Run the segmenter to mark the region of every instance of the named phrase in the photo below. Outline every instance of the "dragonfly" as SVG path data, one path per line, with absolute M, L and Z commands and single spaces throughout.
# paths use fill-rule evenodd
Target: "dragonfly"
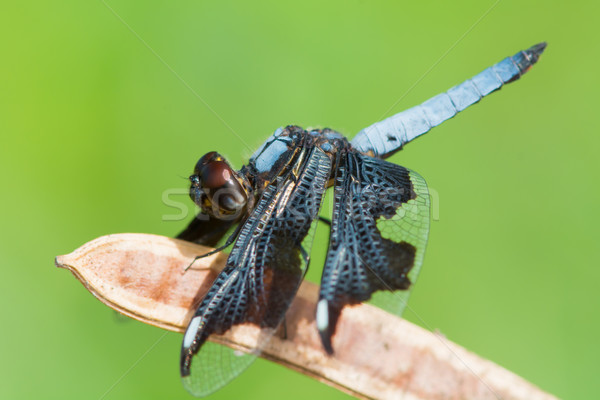
M 422 264 L 428 235 L 430 201 L 425 180 L 415 172 L 384 160 L 416 138 L 507 84 L 517 80 L 535 64 L 546 47 L 546 43 L 540 43 L 503 60 L 460 84 L 422 103 L 363 129 L 351 141 L 333 129 L 306 129 L 292 125 L 277 129 L 250 158 L 247 164 L 237 171 L 217 152 L 211 151 L 199 159 L 190 178 L 190 197 L 201 210 L 178 238 L 214 247 L 229 233 L 225 243 L 214 252 L 232 245 L 225 267 L 218 275 L 189 322 L 181 347 L 180 370 L 184 386 L 193 395 L 204 396 L 213 392 L 241 373 L 256 357 L 272 335 L 276 334 L 309 266 L 311 248 L 317 223 L 321 220 L 330 225 L 329 243 L 321 279 L 315 319 L 324 352 L 330 355 L 335 351 L 333 344 L 340 314 L 345 307 L 364 302 L 373 303 L 394 314 L 401 315 Z M 207 340 L 212 334 L 223 334 L 239 324 L 252 324 L 262 328 L 261 339 L 253 352 L 245 355 Z M 334 205 L 330 222 L 319 215 L 325 191 L 333 185 Z

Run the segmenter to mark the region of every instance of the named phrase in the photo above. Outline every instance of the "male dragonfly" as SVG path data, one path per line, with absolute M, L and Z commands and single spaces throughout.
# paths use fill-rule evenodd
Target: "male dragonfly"
M 542 43 L 507 58 L 461 84 L 414 107 L 363 129 L 351 142 L 332 129 L 305 130 L 297 126 L 280 127 L 251 157 L 246 165 L 236 172 L 217 152 L 209 152 L 198 161 L 191 177 L 190 197 L 202 210 L 178 238 L 214 247 L 233 226 L 237 227 L 219 250 L 234 244 L 224 267 L 193 315 L 183 339 L 180 368 L 185 387 L 194 395 L 204 396 L 221 387 L 247 367 L 281 323 L 308 267 L 311 244 L 324 193 L 329 186 L 334 186 L 334 207 L 330 227 L 329 246 L 322 276 L 316 312 L 316 323 L 325 353 L 332 354 L 337 321 L 344 307 L 366 301 L 371 301 L 398 315 L 402 312 L 409 290 L 416 279 L 423 260 L 429 225 L 429 195 L 424 179 L 410 170 L 383 160 L 401 149 L 406 144 L 506 84 L 517 80 L 536 62 L 547 45 Z M 234 326 L 244 323 L 256 324 L 266 332 L 253 355 L 240 355 L 226 348 L 206 341 L 211 334 L 223 334 Z

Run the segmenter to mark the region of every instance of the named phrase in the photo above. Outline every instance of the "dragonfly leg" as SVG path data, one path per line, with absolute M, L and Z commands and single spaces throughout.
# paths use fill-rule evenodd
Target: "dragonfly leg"
M 287 320 L 285 315 L 282 322 L 282 331 L 283 329 L 282 336 L 283 340 L 287 340 L 288 336 L 287 329 Z
M 318 218 L 320 222 L 322 222 L 329 226 L 331 226 L 331 220 L 327 218 L 320 216 Z
M 300 250 L 301 254 L 304 259 L 306 266 L 307 267 L 304 269 L 302 278 L 303 280 L 308 270 L 309 265 L 310 261 L 310 256 L 302 246 L 300 246 Z
M 235 231 L 227 238 L 225 244 L 211 251 L 201 255 L 195 257 L 192 261 L 184 270 L 184 272 L 190 269 L 197 260 L 212 255 L 225 249 L 234 243 L 240 231 L 243 224 L 239 224 Z

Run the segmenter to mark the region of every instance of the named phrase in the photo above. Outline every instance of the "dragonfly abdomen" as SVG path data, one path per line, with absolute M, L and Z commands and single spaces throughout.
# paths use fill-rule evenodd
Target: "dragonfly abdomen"
M 517 80 L 535 64 L 546 47 L 546 43 L 541 43 L 503 60 L 462 83 L 420 104 L 361 130 L 351 143 L 354 148 L 364 153 L 377 157 L 384 158 L 399 150 L 407 143 L 427 132 L 432 128 L 453 117 L 459 112 L 476 103 L 489 94 L 501 88 L 503 85 Z

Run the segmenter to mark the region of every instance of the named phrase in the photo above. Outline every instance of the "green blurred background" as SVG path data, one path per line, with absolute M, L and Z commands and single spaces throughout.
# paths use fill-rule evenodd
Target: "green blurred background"
M 95 399 L 189 399 L 178 378 L 178 362 L 181 334 L 170 333 L 155 346 L 164 331 L 119 317 L 87 292 L 69 273 L 53 266 L 54 256 L 67 253 L 95 237 L 116 232 L 145 232 L 173 236 L 187 224 L 187 220 L 164 221 L 175 212 L 162 201 L 165 190 L 184 190 L 195 161 L 208 150 L 220 150 L 237 168 L 276 127 L 292 123 L 304 126 L 329 126 L 350 135 L 376 121 L 400 99 L 387 116 L 425 100 L 523 48 L 546 39 L 550 45 L 540 62 L 528 75 L 410 145 L 390 160 L 420 172 L 432 188 L 437 221 L 433 221 L 424 267 L 405 318 L 429 329 L 438 329 L 456 343 L 503 366 L 562 398 L 587 399 L 600 390 L 598 334 L 599 327 L 598 168 L 599 129 L 598 117 L 598 1 L 453 1 L 393 2 L 353 0 L 303 3 L 220 1 L 112 1 L 6 2 L 0 17 L 0 112 L 2 191 L 0 206 L 3 215 L 0 245 L 2 312 L 0 382 L 0 398 Z M 213 398 L 349 398 L 333 389 L 282 367 L 261 360 Z M 327 229 L 319 229 L 309 280 L 318 281 L 327 239 Z

